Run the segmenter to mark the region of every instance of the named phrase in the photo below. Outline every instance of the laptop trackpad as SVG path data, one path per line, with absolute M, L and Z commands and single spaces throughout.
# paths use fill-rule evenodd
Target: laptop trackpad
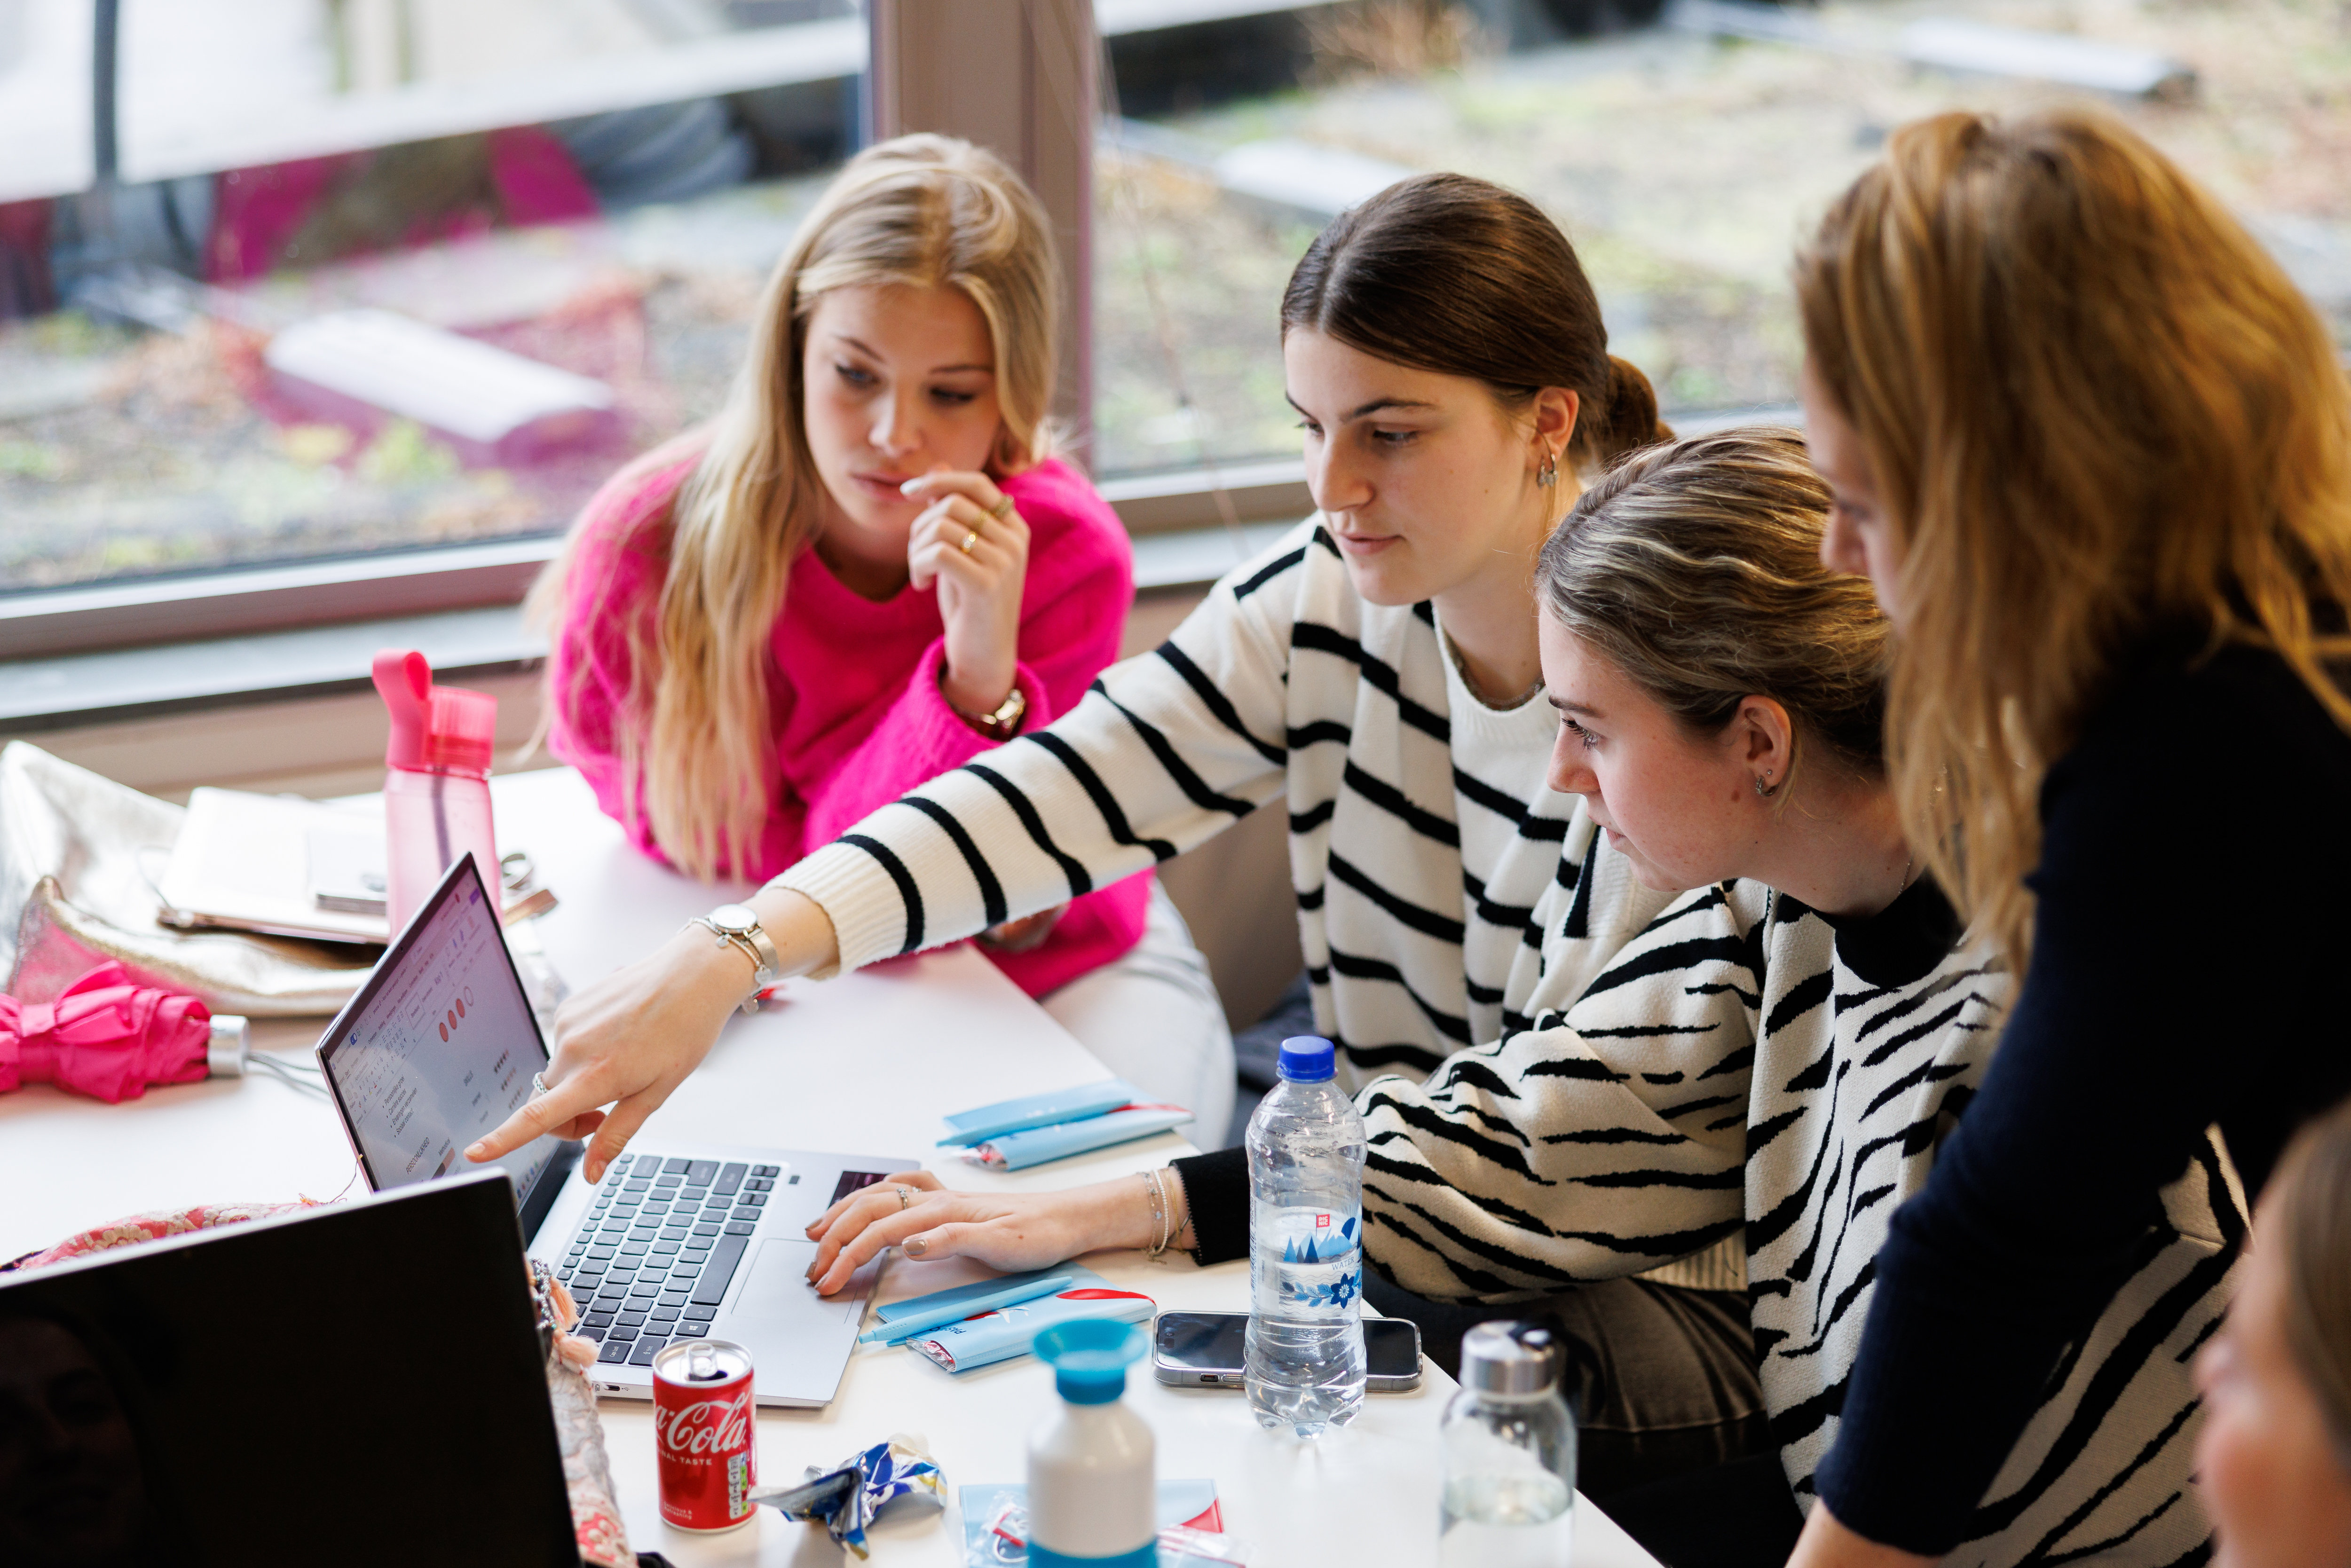
M 787 1237 L 764 1239 L 754 1259 L 751 1272 L 730 1312 L 730 1318 L 807 1323 L 812 1320 L 852 1323 L 860 1321 L 878 1269 L 878 1261 L 858 1270 L 842 1291 L 830 1298 L 819 1296 L 805 1278 L 818 1250 L 817 1242 Z

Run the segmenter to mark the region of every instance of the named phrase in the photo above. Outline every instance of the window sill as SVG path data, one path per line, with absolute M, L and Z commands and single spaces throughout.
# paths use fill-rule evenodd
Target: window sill
M 517 600 L 538 563 L 534 559 L 507 587 L 501 602 L 267 631 L 0 661 L 0 736 L 27 736 L 99 724 L 116 724 L 225 707 L 367 692 L 374 653 L 388 646 L 423 649 L 439 676 L 455 685 L 528 672 L 546 654 L 545 641 L 523 626 Z M 1137 590 L 1146 592 L 1203 587 L 1271 543 L 1295 518 L 1277 522 L 1149 535 L 1135 540 Z M 175 606 L 166 601 L 137 620 L 142 630 L 175 617 Z M 373 590 L 379 612 L 386 596 L 382 580 L 350 586 Z M 546 552 L 555 540 L 529 541 Z
M 429 614 L 368 620 L 287 631 L 9 662 L 0 665 L 0 735 L 26 736 L 92 725 L 131 722 L 235 706 L 369 692 L 373 655 L 383 647 L 420 647 L 433 661 L 436 676 L 455 684 L 528 671 L 544 656 L 544 643 L 522 626 L 518 606 L 508 604 Z

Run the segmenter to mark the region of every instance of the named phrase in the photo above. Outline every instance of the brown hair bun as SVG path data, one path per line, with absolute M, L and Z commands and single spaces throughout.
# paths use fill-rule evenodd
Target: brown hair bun
M 1608 400 L 1603 421 L 1606 435 L 1596 443 L 1603 450 L 1620 455 L 1651 445 L 1674 441 L 1676 433 L 1659 416 L 1658 402 L 1651 382 L 1636 365 L 1613 355 L 1608 356 L 1609 377 Z

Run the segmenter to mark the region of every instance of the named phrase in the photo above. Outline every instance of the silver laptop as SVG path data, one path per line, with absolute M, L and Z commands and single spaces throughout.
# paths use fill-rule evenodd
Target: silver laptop
M 651 1398 L 653 1355 L 674 1338 L 713 1336 L 745 1344 L 755 1361 L 756 1400 L 762 1406 L 821 1406 L 832 1399 L 853 1346 L 878 1265 L 869 1265 L 838 1297 L 819 1298 L 803 1278 L 816 1249 L 803 1228 L 841 1195 L 917 1166 L 914 1160 L 642 1140 L 592 1186 L 579 1175 L 580 1145 L 544 1137 L 498 1161 L 513 1176 L 529 1254 L 553 1265 L 586 1313 L 580 1329 L 603 1346 L 591 1377 L 603 1394 Z M 481 879 L 465 855 L 448 873 L 321 1040 L 317 1054 L 370 1188 L 381 1192 L 471 1169 L 459 1152 L 523 1105 L 549 1057 Z

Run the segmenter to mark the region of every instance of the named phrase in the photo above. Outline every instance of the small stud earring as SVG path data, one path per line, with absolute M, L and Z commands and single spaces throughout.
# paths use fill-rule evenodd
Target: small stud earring
M 1759 797 L 1770 798 L 1775 794 L 1777 788 L 1769 782 L 1769 773 L 1757 777 L 1753 781 L 1755 791 Z

